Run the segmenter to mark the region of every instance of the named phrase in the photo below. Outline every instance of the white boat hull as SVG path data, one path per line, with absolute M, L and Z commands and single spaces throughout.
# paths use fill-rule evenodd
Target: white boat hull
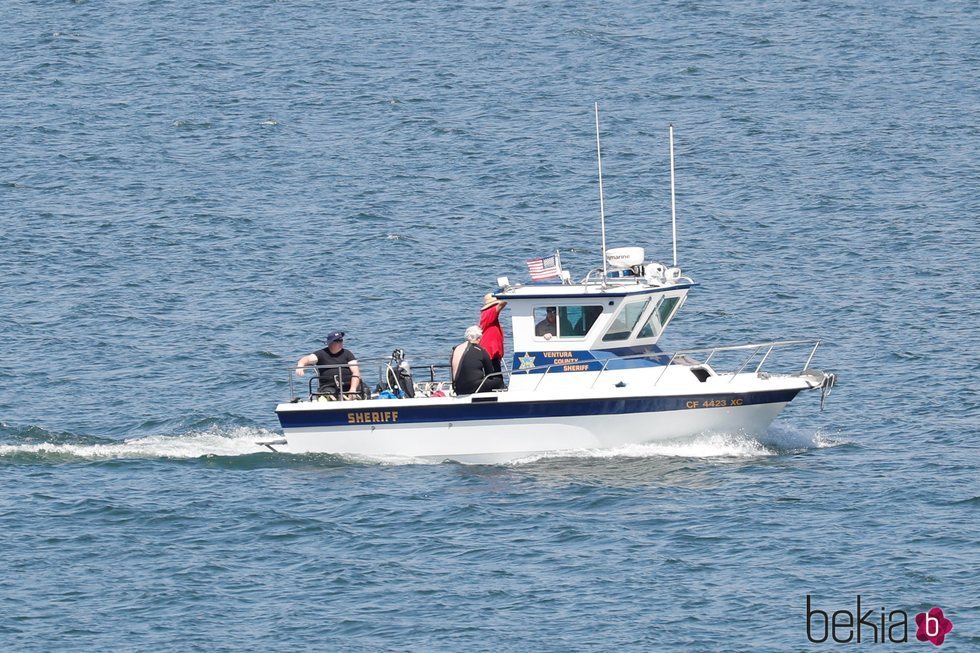
M 745 393 L 720 399 L 681 397 L 647 398 L 651 406 L 680 405 L 680 409 L 643 411 L 643 403 L 611 397 L 596 400 L 597 414 L 583 414 L 581 410 L 563 408 L 560 402 L 501 402 L 492 405 L 466 404 L 454 399 L 427 408 L 430 413 L 447 413 L 447 419 L 427 419 L 423 414 L 418 421 L 403 421 L 413 407 L 425 407 L 424 400 L 357 401 L 314 405 L 283 404 L 278 407 L 286 444 L 275 449 L 292 453 L 328 453 L 376 458 L 395 456 L 437 461 L 452 460 L 468 463 L 502 463 L 531 456 L 564 451 L 604 449 L 691 437 L 710 431 L 762 435 L 800 388 L 768 393 Z M 466 415 L 467 406 L 483 412 L 496 411 L 499 415 L 483 419 Z M 371 423 L 345 423 L 360 413 Z M 719 407 L 702 407 L 706 403 L 726 403 Z M 338 413 L 346 418 L 342 424 L 335 423 Z M 552 412 L 541 417 L 530 416 L 535 412 Z

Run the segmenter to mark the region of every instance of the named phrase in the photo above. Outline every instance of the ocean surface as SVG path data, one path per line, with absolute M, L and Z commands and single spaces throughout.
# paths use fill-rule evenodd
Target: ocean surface
M 703 651 L 934 650 L 916 639 L 915 614 L 940 606 L 954 625 L 941 651 L 980 651 L 980 23 L 977 2 L 737 1 L 368 3 L 7 0 L 0 29 L 0 651 Z M 679 265 L 699 283 L 661 343 L 666 349 L 789 338 L 821 338 L 814 366 L 841 376 L 822 413 L 815 392 L 798 397 L 761 439 L 722 431 L 679 442 L 604 451 L 564 451 L 499 467 L 270 453 L 254 443 L 279 432 L 273 407 L 288 394 L 288 368 L 336 328 L 361 360 L 381 359 L 400 346 L 413 360 L 444 359 L 501 275 L 524 279 L 524 260 L 558 250 L 576 277 L 601 263 L 593 102 L 600 102 L 606 218 L 609 246 L 638 245 L 659 260 L 671 259 L 668 125 L 675 128 Z M 828 642 L 818 612 L 855 611 L 856 596 L 878 615 L 908 614 L 908 643 Z

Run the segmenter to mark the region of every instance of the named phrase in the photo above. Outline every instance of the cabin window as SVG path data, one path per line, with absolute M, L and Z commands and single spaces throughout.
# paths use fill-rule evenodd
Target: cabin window
M 670 319 L 675 311 L 680 300 L 680 297 L 661 297 L 647 322 L 640 331 L 638 335 L 639 338 L 655 337 L 659 335 Z
M 662 328 L 666 326 L 680 300 L 680 297 L 665 297 L 659 304 L 656 310 Z
M 649 298 L 644 302 L 634 302 L 625 304 L 614 320 L 608 331 L 603 337 L 603 341 L 616 341 L 628 339 L 635 326 L 649 305 L 651 300 Z
M 535 332 L 536 337 L 548 337 L 569 338 L 584 337 L 589 331 L 602 312 L 602 306 L 543 306 L 534 308 Z

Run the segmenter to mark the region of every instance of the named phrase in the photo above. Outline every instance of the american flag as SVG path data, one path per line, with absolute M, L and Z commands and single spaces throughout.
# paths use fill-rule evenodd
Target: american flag
M 556 278 L 560 276 L 560 264 L 556 254 L 548 257 L 528 260 L 526 263 L 530 273 L 530 277 L 532 281 L 537 281 L 552 278 Z

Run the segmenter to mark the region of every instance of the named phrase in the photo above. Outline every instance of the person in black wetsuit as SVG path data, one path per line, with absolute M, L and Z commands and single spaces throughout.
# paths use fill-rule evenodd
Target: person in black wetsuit
M 457 395 L 472 394 L 479 388 L 481 392 L 490 391 L 504 387 L 503 380 L 499 374 L 492 376 L 495 372 L 490 358 L 487 352 L 478 344 L 482 336 L 482 331 L 479 327 L 474 325 L 466 329 L 464 342 L 454 348 L 451 358 L 451 367 L 453 382 L 453 387 Z
M 355 354 L 343 347 L 344 337 L 344 332 L 334 331 L 328 334 L 326 338 L 325 347 L 311 354 L 302 357 L 297 361 L 296 373 L 299 377 L 304 375 L 304 367 L 308 365 L 317 365 L 317 373 L 320 379 L 316 395 L 328 399 L 337 399 L 341 397 L 337 383 L 338 376 L 346 394 L 355 394 L 360 384 L 360 373 Z M 326 367 L 334 365 L 338 367 Z

